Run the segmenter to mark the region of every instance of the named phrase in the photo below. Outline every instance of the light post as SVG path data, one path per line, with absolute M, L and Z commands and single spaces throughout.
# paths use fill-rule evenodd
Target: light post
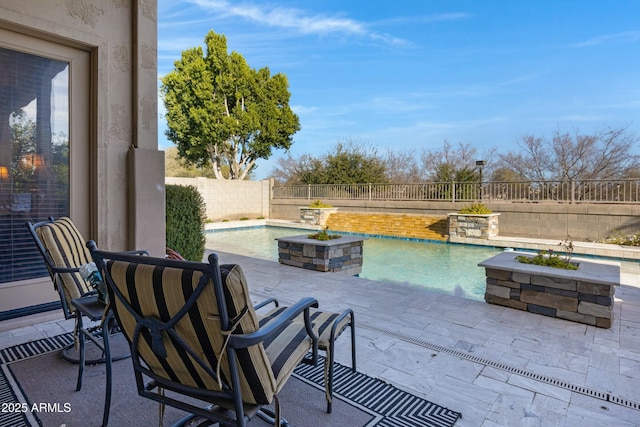
M 486 160 L 476 160 L 476 165 L 479 169 L 479 180 L 480 184 L 479 187 L 479 191 L 480 201 L 482 201 L 483 197 L 483 175 L 482 177 L 483 168 L 486 164 Z

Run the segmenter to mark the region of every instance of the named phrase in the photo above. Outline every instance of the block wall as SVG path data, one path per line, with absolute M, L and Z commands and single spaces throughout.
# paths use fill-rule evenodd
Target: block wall
M 495 213 L 499 213 L 500 236 L 510 236 L 546 239 L 563 239 L 569 236 L 576 241 L 599 241 L 617 231 L 630 234 L 640 231 L 640 205 L 604 204 L 512 203 L 489 201 L 484 203 Z M 338 208 L 340 212 L 400 214 L 435 216 L 445 217 L 449 214 L 457 212 L 469 203 L 460 202 L 373 200 L 353 200 L 323 199 L 323 202 L 328 203 Z M 292 199 L 271 199 L 270 218 L 297 220 L 299 216 L 299 206 L 306 204 L 308 200 Z
M 270 189 L 271 185 L 269 180 L 258 181 L 242 180 L 223 180 L 209 179 L 200 177 L 193 178 L 165 177 L 165 184 L 182 185 L 188 185 L 195 186 L 203 197 L 206 207 L 206 218 L 213 221 L 230 220 L 237 220 L 243 218 L 253 219 L 269 217 Z

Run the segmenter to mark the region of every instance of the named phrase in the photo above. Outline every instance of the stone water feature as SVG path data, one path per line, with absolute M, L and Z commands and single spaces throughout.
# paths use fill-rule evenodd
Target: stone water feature
M 344 235 L 338 238 L 324 241 L 310 238 L 306 235 L 299 235 L 277 238 L 279 263 L 283 264 L 316 271 L 342 273 L 356 276 L 362 272 L 363 258 L 363 243 L 366 238 L 361 236 L 350 236 Z

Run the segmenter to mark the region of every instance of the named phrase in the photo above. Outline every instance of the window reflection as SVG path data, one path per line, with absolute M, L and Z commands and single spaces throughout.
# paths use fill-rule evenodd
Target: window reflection
M 25 221 L 37 222 L 52 216 L 57 217 L 69 214 L 69 68 L 68 63 L 12 50 L 0 48 L 0 243 L 0 283 L 21 280 L 48 275 L 25 226 Z

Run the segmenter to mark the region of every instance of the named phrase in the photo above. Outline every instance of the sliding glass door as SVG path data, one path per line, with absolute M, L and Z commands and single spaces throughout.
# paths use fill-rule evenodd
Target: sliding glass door
M 0 285 L 34 279 L 48 276 L 46 269 L 25 226 L 26 221 L 37 222 L 49 217 L 72 216 L 86 234 L 89 221 L 90 155 L 90 56 L 88 52 L 6 30 L 0 28 L 0 243 Z

